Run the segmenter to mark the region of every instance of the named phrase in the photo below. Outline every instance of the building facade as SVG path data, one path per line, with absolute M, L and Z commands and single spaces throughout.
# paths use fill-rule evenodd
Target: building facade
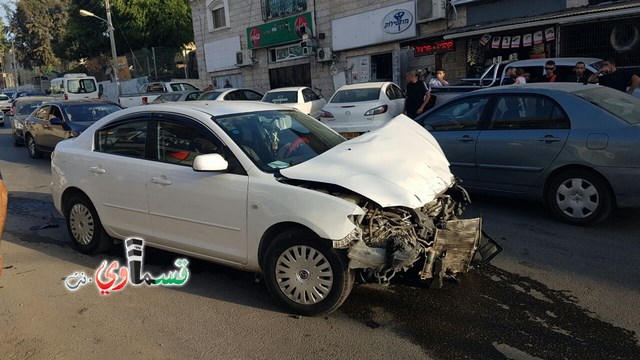
M 191 4 L 200 79 L 216 88 L 226 86 L 251 88 L 264 93 L 270 89 L 286 86 L 310 86 L 327 98 L 342 84 L 375 81 L 393 81 L 404 87 L 404 74 L 407 70 L 445 68 L 450 83 L 455 83 L 466 77 L 472 77 L 493 62 L 511 59 L 543 58 L 564 56 L 617 57 L 629 65 L 636 65 L 640 49 L 638 27 L 640 8 L 638 1 L 558 0 L 536 0 L 534 7 L 529 0 L 362 0 L 358 1 L 330 0 L 192 0 Z

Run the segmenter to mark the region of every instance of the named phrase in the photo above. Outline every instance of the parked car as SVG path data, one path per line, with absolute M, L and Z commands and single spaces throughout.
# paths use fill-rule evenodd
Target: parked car
M 66 100 L 87 99 L 99 99 L 99 88 L 95 77 L 82 73 L 70 73 L 65 75 L 61 78 L 57 78 L 50 81 L 50 87 L 49 92 L 52 97 Z
M 452 173 L 463 180 L 466 189 L 519 198 L 543 199 L 556 217 L 570 224 L 587 225 L 605 219 L 615 207 L 640 207 L 640 154 L 637 150 L 640 133 L 640 99 L 610 88 L 572 83 L 540 83 L 521 86 L 506 86 L 476 91 L 462 96 L 432 110 L 417 118 L 436 138 L 450 161 Z
M 10 113 L 12 116 L 15 112 L 14 105 L 15 100 L 19 99 L 20 97 L 31 96 L 48 96 L 42 91 L 33 91 L 29 90 L 31 91 L 21 91 L 14 93 L 13 98 L 12 96 L 11 103 Z
M 321 122 L 327 125 L 347 138 L 355 137 L 365 132 L 381 127 L 395 117 L 403 112 L 405 97 L 403 92 L 398 86 L 391 82 L 373 82 L 347 85 L 339 88 L 324 107 L 320 118 Z
M 155 82 L 144 85 L 142 89 L 139 89 L 141 93 L 131 94 L 125 94 L 119 98 L 119 104 L 124 108 L 126 108 L 149 104 L 159 96 L 165 93 L 200 90 L 188 83 L 178 82 Z
M 263 272 L 269 292 L 290 311 L 308 316 L 334 311 L 347 297 L 354 283 L 356 273 L 361 273 L 360 279 L 385 284 L 396 274 L 414 265 L 421 269 L 421 279 L 433 279 L 437 285 L 443 277 L 468 270 L 471 260 L 487 261 L 500 250 L 493 241 L 481 235 L 480 219 L 455 220 L 466 202 L 465 192 L 457 186 L 446 159 L 433 137 L 415 122 L 403 116 L 370 134 L 348 141 L 306 114 L 283 106 L 254 102 L 229 101 L 212 104 L 203 102 L 175 103 L 170 107 L 160 104 L 123 110 L 98 121 L 74 140 L 59 142 L 52 156 L 52 194 L 56 208 L 64 215 L 72 241 L 81 252 L 92 253 L 108 248 L 114 239 L 143 238 L 146 244 L 252 272 Z M 380 167 L 381 156 L 389 161 Z
M 200 96 L 199 100 L 214 100 L 218 101 L 237 100 L 262 101 L 263 95 L 255 91 L 250 89 L 238 88 L 224 88 L 222 89 L 218 89 L 205 92 Z
M 5 117 L 4 112 L 0 111 L 0 126 L 4 126 L 5 121 Z
M 311 88 L 305 87 L 287 87 L 270 90 L 266 93 L 261 101 L 276 104 L 283 104 L 294 108 L 317 119 L 319 119 L 322 112 L 322 107 L 326 104 L 326 100 L 314 92 Z
M 197 90 L 190 90 L 192 91 L 175 92 L 163 94 L 158 97 L 151 102 L 153 104 L 170 102 L 191 101 L 198 100 L 203 91 Z
M 9 111 L 11 107 L 11 99 L 7 94 L 1 93 L 0 96 L 0 111 L 4 113 L 10 112 Z
M 44 102 L 52 101 L 53 97 L 40 97 L 38 96 L 34 97 L 28 96 L 26 97 L 22 97 L 16 100 L 14 104 L 15 106 L 15 114 L 11 117 L 12 135 L 14 146 L 24 145 L 24 133 L 25 119 L 30 115 Z
M 92 124 L 105 116 L 121 109 L 117 104 L 111 102 L 99 100 L 68 100 L 64 101 L 55 101 L 44 103 L 25 119 L 24 139 L 30 158 L 41 158 L 44 152 L 52 152 L 58 142 L 68 138 L 77 137 Z

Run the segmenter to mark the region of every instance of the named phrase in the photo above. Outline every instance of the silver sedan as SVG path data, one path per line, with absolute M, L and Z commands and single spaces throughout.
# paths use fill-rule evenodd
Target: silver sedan
M 569 83 L 553 84 L 533 84 L 485 89 L 463 95 L 426 113 L 417 119 L 436 137 L 450 162 L 452 172 L 464 181 L 465 188 L 474 191 L 513 197 L 544 200 L 555 216 L 564 221 L 576 225 L 587 225 L 603 220 L 617 207 L 640 207 L 640 150 L 640 99 L 607 87 Z

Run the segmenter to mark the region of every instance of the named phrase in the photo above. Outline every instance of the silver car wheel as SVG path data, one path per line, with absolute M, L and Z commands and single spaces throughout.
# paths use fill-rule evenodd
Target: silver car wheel
M 29 153 L 32 157 L 35 156 L 37 150 L 36 145 L 34 139 L 30 136 L 29 135 L 27 139 L 28 143 L 28 145 L 27 143 Z
M 299 304 L 309 305 L 318 303 L 325 299 L 330 293 L 334 279 L 332 268 L 327 258 L 319 251 L 311 247 L 303 245 L 298 245 L 289 248 L 282 252 L 277 260 L 275 268 L 275 275 L 280 291 L 293 301 Z
M 76 203 L 71 209 L 69 217 L 69 223 L 72 235 L 79 244 L 84 245 L 88 245 L 93 240 L 95 229 L 95 225 L 94 220 L 90 211 L 84 204 Z
M 596 188 L 593 184 L 586 180 L 581 178 L 570 178 L 561 183 L 557 189 L 556 194 L 556 202 L 559 209 L 566 215 L 573 218 L 582 219 L 591 216 L 596 210 L 600 203 L 600 197 Z

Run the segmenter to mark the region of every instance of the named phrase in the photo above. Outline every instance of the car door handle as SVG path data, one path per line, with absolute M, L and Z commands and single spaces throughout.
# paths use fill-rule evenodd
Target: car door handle
M 467 135 L 463 136 L 457 139 L 458 141 L 463 142 L 469 142 L 474 141 L 474 138 L 471 137 Z
M 96 174 L 105 174 L 106 172 L 107 171 L 103 168 L 98 166 L 94 166 L 89 168 L 89 171 Z
M 153 183 L 161 185 L 171 185 L 172 183 L 171 181 L 165 178 L 159 177 L 153 177 L 150 179 L 151 183 Z
M 561 141 L 561 138 L 555 137 L 551 135 L 547 135 L 543 137 L 538 139 L 538 141 L 548 143 Z

